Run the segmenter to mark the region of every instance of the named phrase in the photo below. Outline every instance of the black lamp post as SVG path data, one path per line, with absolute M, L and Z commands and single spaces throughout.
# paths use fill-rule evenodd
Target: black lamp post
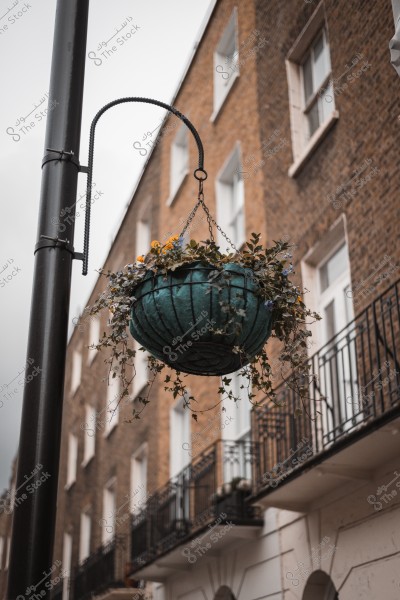
M 27 370 L 28 375 L 37 365 L 42 373 L 25 386 L 19 445 L 16 490 L 17 497 L 25 499 L 14 510 L 8 581 L 7 600 L 26 600 L 33 593 L 49 592 L 42 581 L 52 564 L 61 433 L 61 426 L 72 263 L 73 258 L 74 218 L 67 226 L 64 240 L 58 240 L 56 223 L 61 211 L 72 205 L 76 197 L 79 162 L 79 154 L 89 0 L 58 0 L 57 4 L 50 83 L 49 103 L 58 102 L 56 108 L 48 113 L 46 129 L 45 148 L 55 149 L 46 154 L 42 164 L 42 182 L 34 272 L 27 354 L 30 365 Z M 27 597 L 26 592 L 31 586 L 35 589 Z M 42 483 L 41 479 L 47 473 L 47 480 Z
M 57 101 L 57 107 L 48 114 L 45 145 L 46 153 L 42 162 L 42 181 L 37 243 L 35 247 L 35 261 L 27 356 L 28 362 L 27 377 L 35 367 L 40 367 L 42 375 L 25 384 L 19 446 L 16 491 L 24 499 L 14 506 L 7 596 L 7 600 L 26 600 L 34 594 L 36 598 L 49 598 L 50 586 L 46 585 L 51 579 L 55 526 L 64 384 L 72 262 L 74 258 L 83 260 L 83 275 L 87 274 L 88 261 L 92 175 L 95 129 L 100 116 L 114 105 L 129 102 L 151 103 L 166 109 L 182 120 L 194 135 L 199 151 L 199 165 L 194 174 L 200 186 L 207 175 L 203 168 L 204 154 L 200 137 L 191 122 L 175 108 L 156 100 L 136 97 L 119 99 L 108 104 L 97 113 L 91 125 L 88 167 L 80 167 L 79 156 L 89 0 L 58 0 L 57 6 L 52 59 L 49 102 Z M 88 173 L 87 188 L 84 253 L 76 253 L 73 246 L 74 237 L 75 202 L 79 172 Z M 59 216 L 67 210 L 72 213 L 62 239 L 58 238 L 57 225 Z M 31 492 L 26 490 L 28 481 Z

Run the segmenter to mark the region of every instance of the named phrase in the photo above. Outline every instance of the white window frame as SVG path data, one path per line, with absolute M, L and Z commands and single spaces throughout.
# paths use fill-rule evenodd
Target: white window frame
M 301 272 L 303 289 L 307 290 L 303 300 L 311 311 L 319 311 L 319 273 L 318 269 L 344 242 L 349 248 L 346 223 L 346 218 L 343 213 L 332 225 L 320 242 L 310 249 L 301 261 Z M 314 354 L 317 350 L 323 346 L 324 340 L 321 334 L 321 321 L 317 321 L 307 326 L 312 333 L 312 337 L 309 344 L 309 355 Z M 349 272 L 351 281 L 351 265 L 349 261 Z M 348 302 L 353 302 L 350 298 Z
M 10 497 L 9 495 L 10 501 L 10 511 L 13 512 L 15 507 L 16 493 L 16 481 L 15 478 L 12 482 L 10 490 Z
M 77 472 L 78 447 L 79 443 L 78 438 L 75 434 L 69 432 L 68 441 L 68 447 L 67 470 L 67 479 L 65 487 L 67 491 L 76 482 Z
M 320 270 L 327 261 L 345 244 L 348 252 L 348 242 L 345 215 L 341 215 L 317 245 L 309 251 L 301 262 L 301 266 L 303 287 L 310 291 L 304 296 L 304 301 L 310 310 L 320 312 L 327 306 L 334 296 L 332 288 L 322 292 L 320 285 Z M 344 392 L 341 384 L 338 395 L 334 393 L 327 401 L 337 411 L 340 404 L 341 413 L 346 412 L 348 422 L 343 425 L 343 429 L 351 425 L 352 410 L 356 415 L 356 403 L 352 406 L 347 400 L 347 383 Z M 326 325 L 324 319 L 307 327 L 313 332 L 308 351 L 310 356 L 326 345 L 329 341 L 324 330 Z M 349 367 L 346 361 L 343 367 L 340 360 L 338 366 L 338 377 L 340 381 L 348 381 L 350 392 L 357 392 L 357 382 L 349 379 L 351 363 L 352 377 L 357 377 L 356 355 L 351 354 Z M 354 318 L 354 312 L 352 299 L 347 297 L 343 293 L 341 306 L 339 309 L 341 313 L 346 313 L 348 318 L 337 329 L 337 334 Z M 320 406 L 320 414 L 315 415 L 316 425 L 314 435 L 321 436 L 322 428 L 321 423 L 328 423 L 332 426 L 330 412 L 326 410 L 324 402 Z M 351 264 L 348 256 L 348 269 L 335 280 L 335 287 L 344 290 L 346 286 L 350 288 L 351 284 Z M 335 390 L 334 383 L 330 381 L 330 375 L 329 371 L 320 375 L 320 389 Z M 340 335 L 340 340 L 347 340 L 344 333 Z M 354 335 L 354 330 L 350 329 L 349 335 Z M 328 345 L 325 351 L 329 351 Z
M 333 89 L 331 90 L 330 82 L 332 73 L 330 59 L 330 49 L 327 37 L 326 27 L 323 27 L 318 33 L 311 44 L 309 48 L 303 57 L 300 66 L 300 71 L 303 100 L 302 106 L 303 118 L 303 123 L 307 123 L 307 126 L 303 128 L 304 139 L 303 144 L 305 147 L 315 132 L 310 134 L 308 130 L 308 114 L 313 106 L 316 104 L 321 105 L 324 101 L 321 97 L 324 93 L 332 91 L 327 97 L 331 98 L 331 102 L 325 102 L 330 105 L 329 108 L 331 113 L 333 111 L 335 106 Z M 311 57 L 312 72 L 312 76 L 314 79 L 314 71 L 315 59 L 314 61 L 315 46 L 322 36 L 323 44 L 329 64 L 324 80 L 320 84 L 318 89 L 314 89 L 311 97 L 307 101 L 305 97 L 304 70 L 304 65 L 308 58 Z M 320 126 L 323 124 L 324 120 L 322 120 Z M 319 115 L 321 112 L 320 108 Z
M 116 516 L 116 478 L 112 477 L 103 488 L 103 508 L 102 545 L 105 545 L 112 541 L 115 536 Z
M 80 343 L 78 347 L 73 350 L 72 359 L 71 384 L 71 394 L 74 395 L 79 387 L 81 382 L 82 372 L 82 344 Z
M 81 512 L 80 519 L 80 529 L 79 552 L 79 563 L 82 564 L 90 555 L 91 528 L 91 519 L 90 514 L 88 510 Z
M 135 360 L 134 362 L 136 375 L 132 382 L 132 395 L 130 399 L 133 400 L 140 394 L 147 385 L 149 380 L 148 361 L 149 353 L 139 349 L 142 347 L 140 343 L 135 340 L 134 343 L 134 348 L 136 352 Z
M 237 8 L 235 7 L 220 39 L 214 53 L 214 69 L 213 92 L 213 111 L 210 120 L 214 122 L 222 108 L 232 88 L 234 83 L 239 78 L 239 53 L 238 30 L 238 21 Z M 230 51 L 233 45 L 233 52 Z
M 245 189 L 244 185 L 240 144 L 238 142 L 217 175 L 216 182 L 217 218 L 218 223 L 235 245 L 239 248 L 245 243 L 246 239 Z M 225 239 L 219 231 L 218 233 L 218 242 L 224 249 L 227 244 Z M 242 226 L 240 231 L 237 236 L 235 232 L 238 226 L 234 223 L 240 218 L 240 214 L 242 219 Z M 234 215 L 230 213 L 231 204 L 236 202 L 237 206 Z
M 96 316 L 90 316 L 89 337 L 89 347 L 93 344 L 98 344 L 100 339 L 101 331 L 101 324 L 100 317 Z M 94 359 L 98 353 L 98 349 L 88 347 L 90 348 L 88 350 L 87 363 L 89 366 L 92 364 Z
M 148 455 L 148 445 L 146 441 L 135 451 L 131 458 L 131 472 L 130 511 L 132 514 L 140 512 L 144 508 L 144 504 L 147 496 Z
M 170 162 L 170 193 L 167 202 L 167 206 L 171 206 L 177 195 L 185 179 L 189 172 L 189 131 L 184 123 L 179 129 L 171 145 Z
M 11 536 L 8 536 L 7 539 L 7 547 L 6 556 L 5 569 L 6 571 L 9 567 L 10 554 L 11 544 Z
M 317 282 L 318 304 L 317 310 L 321 313 L 325 310 L 332 301 L 336 299 L 336 294 L 335 292 L 338 287 L 341 289 L 345 287 L 351 288 L 350 266 L 350 262 L 348 258 L 348 269 L 335 280 L 335 286 L 330 285 L 326 290 L 322 291 L 321 286 L 321 280 L 320 273 L 325 264 L 330 260 L 343 245 L 346 245 L 347 254 L 348 256 L 348 247 L 343 237 L 321 261 L 317 266 Z M 343 297 L 339 313 L 343 313 L 345 317 L 347 312 L 349 318 L 343 320 L 344 326 L 337 329 L 339 331 L 354 318 L 352 307 L 352 301 L 347 297 Z M 328 337 L 324 334 L 319 337 L 322 339 L 322 345 L 328 342 Z M 323 319 L 322 319 L 319 325 L 324 326 Z M 346 301 L 348 302 L 346 307 Z
M 230 416 L 232 420 L 228 423 L 227 427 L 222 427 L 222 440 L 240 442 L 244 443 L 238 446 L 237 450 L 239 460 L 239 464 L 224 464 L 223 473 L 225 483 L 233 477 L 241 476 L 251 480 L 251 465 L 245 461 L 247 448 L 246 447 L 251 438 L 251 406 L 249 395 L 251 389 L 248 378 L 241 374 L 241 369 L 227 376 L 231 381 L 228 387 L 238 399 L 237 403 L 229 399 L 222 402 L 225 410 L 221 412 L 221 426 Z M 245 386 L 244 389 L 240 389 L 241 384 Z M 240 470 L 244 464 L 245 470 Z
M 335 108 L 333 90 L 332 95 L 331 110 L 329 114 L 306 143 L 306 130 L 308 133 L 308 122 L 305 112 L 303 73 L 302 66 L 309 53 L 311 47 L 316 41 L 322 30 L 327 46 L 330 61 L 330 52 L 323 1 L 321 2 L 300 34 L 286 57 L 286 68 L 288 84 L 293 163 L 290 167 L 288 173 L 290 177 L 295 177 L 303 166 L 311 154 L 324 138 L 340 116 Z M 328 89 L 331 79 L 331 69 L 318 91 Z M 312 98 L 319 96 L 318 92 Z
M 136 226 L 136 241 L 135 245 L 136 251 L 135 250 L 136 255 L 144 255 L 149 252 L 150 248 L 151 240 L 151 224 L 150 211 L 147 206 L 147 210 L 143 211 L 138 220 Z
M 72 549 L 72 534 L 64 532 L 63 541 L 63 551 L 62 566 L 64 574 L 63 583 L 62 600 L 69 600 L 69 584 L 71 573 Z
M 85 424 L 87 427 L 84 431 L 84 453 L 83 460 L 80 466 L 84 467 L 88 464 L 95 455 L 96 421 L 96 410 L 94 406 L 87 404 L 85 406 Z M 92 427 L 90 426 L 92 423 Z
M 3 535 L 0 535 L 0 572 L 3 568 L 2 565 L 3 561 L 4 549 L 4 541 L 5 539 Z
M 179 398 L 170 409 L 170 477 L 173 478 L 187 466 L 190 462 L 190 452 L 184 449 L 183 444 L 190 443 L 191 437 L 191 418 L 189 409 L 184 407 L 184 398 Z
M 118 424 L 119 419 L 120 403 L 121 399 L 120 380 L 118 376 L 114 378 L 110 375 L 109 381 L 107 388 L 105 418 L 104 437 L 108 437 Z

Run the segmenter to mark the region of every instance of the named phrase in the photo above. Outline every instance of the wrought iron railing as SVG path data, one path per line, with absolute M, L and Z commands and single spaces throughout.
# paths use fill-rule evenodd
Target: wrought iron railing
M 114 540 L 108 544 L 100 547 L 96 552 L 92 554 L 75 570 L 73 584 L 73 600 L 84 600 L 92 597 L 93 594 L 98 594 L 110 588 L 123 587 L 124 583 L 116 577 L 116 543 Z
M 60 582 L 54 586 L 54 587 L 51 592 L 51 600 L 62 600 L 64 583 L 64 578 L 62 578 Z
M 251 474 L 257 458 L 257 444 L 247 439 L 237 441 L 220 440 L 196 457 L 187 467 L 151 496 L 143 510 L 133 516 L 132 523 L 131 552 L 131 561 L 132 573 L 179 545 L 212 522 L 222 513 L 226 515 L 225 520 L 233 520 L 236 524 L 261 525 L 262 521 L 257 509 L 246 502 L 246 498 L 251 494 Z M 246 489 L 233 495 L 227 489 L 233 480 L 234 484 L 240 479 L 248 480 Z
M 256 491 L 274 488 L 292 472 L 301 468 L 322 453 L 335 450 L 342 444 L 350 442 L 353 436 L 361 435 L 371 427 L 378 426 L 379 422 L 390 419 L 400 412 L 400 328 L 399 281 L 387 290 L 309 359 L 310 373 L 316 377 L 309 387 L 309 399 L 304 402 L 302 415 L 295 412 L 299 407 L 299 399 L 294 391 L 283 385 L 278 390 L 278 406 L 265 403 L 253 411 L 252 437 L 259 443 L 259 461 L 256 468 L 255 481 Z

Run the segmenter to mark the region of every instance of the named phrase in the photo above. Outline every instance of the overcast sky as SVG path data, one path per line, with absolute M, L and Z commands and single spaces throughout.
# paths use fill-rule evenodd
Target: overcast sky
M 0 388 L 0 491 L 8 485 L 11 463 L 18 446 L 23 387 L 19 383 L 25 364 L 37 223 L 46 120 L 42 113 L 47 105 L 56 0 L 0 1 L 0 53 L 1 57 L 0 136 L 1 218 L 0 253 L 0 277 L 1 335 Z M 146 96 L 169 102 L 173 97 L 198 37 L 203 22 L 213 0 L 147 0 L 143 2 L 128 0 L 92 0 L 89 20 L 80 162 L 86 166 L 90 123 L 97 111 L 110 100 L 126 96 Z M 95 269 L 102 266 L 146 159 L 133 146 L 134 142 L 142 139 L 146 131 L 155 129 L 164 115 L 164 111 L 156 107 L 129 104 L 109 111 L 97 129 L 93 180 L 99 193 L 92 210 L 89 276 L 81 276 L 81 261 L 74 261 L 69 323 L 84 307 L 96 279 Z M 120 38 L 126 32 L 137 31 L 120 44 L 115 44 L 116 51 L 106 59 L 97 50 L 117 32 Z M 83 212 L 79 210 L 74 248 L 81 252 L 83 245 Z M 85 191 L 86 175 L 79 174 L 78 196 Z M 22 129 L 29 123 L 34 123 L 30 130 Z M 5 387 L 14 379 L 13 386 Z M 12 273 L 10 280 L 3 278 Z

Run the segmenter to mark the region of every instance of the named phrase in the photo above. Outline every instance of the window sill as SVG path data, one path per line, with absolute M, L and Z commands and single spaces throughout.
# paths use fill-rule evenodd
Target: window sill
M 76 394 L 80 387 L 81 383 L 79 383 L 77 387 L 73 388 L 71 388 L 70 393 L 70 397 L 74 398 Z
M 95 359 L 98 354 L 98 350 L 90 349 L 89 350 L 87 362 L 87 364 L 90 368 L 93 363 Z
M 87 459 L 83 461 L 82 460 L 81 467 L 84 468 L 93 460 L 93 459 L 95 455 L 93 454 L 92 456 Z
M 183 174 L 180 181 L 175 190 L 170 196 L 166 202 L 166 206 L 171 206 L 176 198 L 182 187 L 184 182 L 189 174 L 189 170 L 187 169 Z
M 68 491 L 75 485 L 76 481 L 77 480 L 75 480 L 71 482 L 66 484 L 64 487 L 64 490 L 67 491 Z
M 130 399 L 131 402 L 135 402 L 138 396 L 142 394 L 142 393 L 146 388 L 149 384 L 149 383 L 146 379 L 146 382 L 139 386 L 135 389 L 133 390 L 132 394 L 129 399 Z
M 315 132 L 307 144 L 302 153 L 294 162 L 290 167 L 287 174 L 292 178 L 297 175 L 315 150 L 325 137 L 330 130 L 335 124 L 339 118 L 339 112 L 335 109 L 327 119 Z
M 232 74 L 232 78 L 228 88 L 226 88 L 224 96 L 221 99 L 219 104 L 217 108 L 214 107 L 214 110 L 210 118 L 210 122 L 215 123 L 215 122 L 221 111 L 224 104 L 225 104 L 226 100 L 230 94 L 230 93 L 239 77 L 239 74 L 240 73 L 236 72 Z
M 118 422 L 114 422 L 116 423 L 112 424 L 108 430 L 103 433 L 104 438 L 109 438 L 112 432 L 114 431 L 118 424 Z

